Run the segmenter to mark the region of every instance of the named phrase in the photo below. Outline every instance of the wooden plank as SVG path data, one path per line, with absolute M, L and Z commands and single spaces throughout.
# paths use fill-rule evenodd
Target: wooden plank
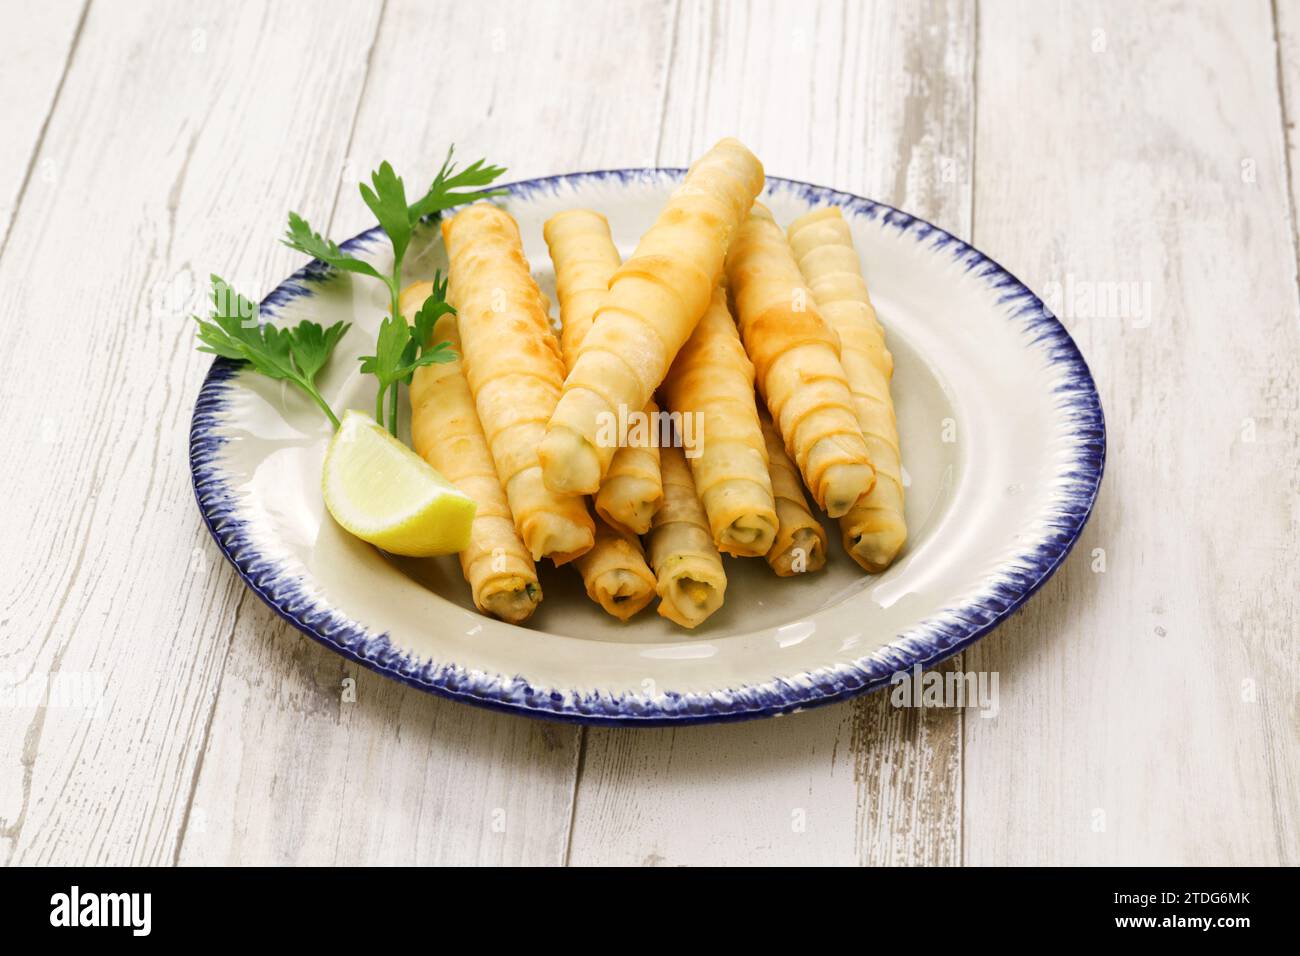
M 43 189 L 51 189 L 59 179 L 59 167 L 49 158 L 39 166 L 34 159 L 71 58 L 89 0 L 52 0 L 47 3 L 22 5 L 21 11 L 7 11 L 18 21 L 17 28 L 0 31 L 0 101 L 5 102 L 5 134 L 0 139 L 0 255 L 3 251 L 15 210 L 29 185 L 34 181 Z
M 567 843 L 580 736 L 578 728 L 489 713 L 440 700 L 391 683 L 324 651 L 276 619 L 252 598 L 240 610 L 180 862 L 185 863 L 560 863 Z M 484 155 L 510 167 L 508 180 L 585 168 L 652 163 L 659 126 L 660 89 L 667 61 L 669 22 L 662 4 L 554 6 L 519 3 L 482 6 L 448 3 L 433 12 L 420 3 L 389 3 L 375 48 L 332 222 L 335 237 L 347 236 L 372 223 L 354 183 L 386 158 L 411 181 L 426 181 L 453 138 L 464 161 Z M 314 201 L 325 223 L 334 192 L 324 191 Z M 342 683 L 355 680 L 356 703 L 340 703 Z M 617 44 L 575 40 L 575 24 L 585 37 L 620 37 Z
M 681 864 L 842 863 L 953 863 L 959 858 L 961 712 L 894 710 L 882 694 L 774 721 L 676 730 L 589 730 L 575 816 L 571 861 L 575 863 Z M 974 13 L 970 3 L 936 0 L 924 4 L 850 3 L 683 4 L 678 19 L 659 162 L 682 166 L 722 135 L 734 134 L 754 148 L 771 174 L 823 183 L 897 204 L 963 235 L 969 230 Z
M 253 602 L 221 561 L 196 515 L 188 472 L 187 435 L 193 397 L 209 362 L 193 349 L 192 309 L 196 278 L 215 266 L 251 290 L 286 272 L 292 256 L 273 241 L 290 200 L 334 188 L 362 76 L 348 56 L 374 30 L 379 8 L 343 2 L 193 6 L 143 3 L 93 5 L 36 161 L 58 169 L 58 189 L 29 189 L 13 223 L 0 268 L 0 353 L 6 357 L 3 438 L 7 459 L 0 586 L 5 653 L 0 668 L 28 692 L 53 677 L 63 682 L 63 699 L 0 707 L 0 861 L 25 864 L 163 864 L 172 862 L 238 605 Z M 72 688 L 97 707 L 68 706 Z
M 1296 127 L 1300 119 L 1300 10 L 1293 4 L 1273 2 L 1271 7 L 1277 52 L 1278 99 L 1284 126 L 1284 139 L 1286 150 L 1286 168 L 1290 202 L 1289 212 L 1294 235 L 1299 225 L 1296 212 L 1300 198 L 1300 130 Z
M 1021 615 L 967 655 L 970 667 L 1000 672 L 1001 708 L 997 719 L 966 721 L 965 862 L 973 864 L 1295 864 L 1300 856 L 1300 749 L 1296 745 L 1295 705 L 1300 668 L 1293 641 L 1299 608 L 1300 435 L 1300 330 L 1270 9 L 1266 3 L 1201 6 L 1003 3 L 980 4 L 975 241 L 1034 287 L 1056 295 L 1056 310 L 1079 343 L 1098 381 L 1109 429 L 1107 476 L 1092 524 L 1064 568 Z

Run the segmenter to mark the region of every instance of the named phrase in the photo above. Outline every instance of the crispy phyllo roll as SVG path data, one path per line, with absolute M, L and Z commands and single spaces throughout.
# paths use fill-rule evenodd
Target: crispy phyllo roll
M 762 166 L 749 150 L 734 139 L 723 139 L 693 165 L 631 257 L 617 269 L 564 384 L 564 390 L 549 423 L 540 453 L 548 487 L 567 493 L 596 493 L 623 438 L 609 441 L 610 423 L 624 421 L 629 411 L 643 409 L 666 374 L 671 363 L 709 304 L 726 247 L 764 183 Z
M 698 447 L 691 450 L 688 460 L 698 494 L 707 515 L 714 543 L 720 551 L 738 556 L 763 556 L 771 549 L 778 522 L 766 450 L 755 401 L 754 368 L 745 352 L 728 308 L 724 288 L 719 283 L 709 308 L 676 358 L 660 392 L 671 412 L 694 416 Z
M 825 530 L 809 508 L 798 471 L 786 452 L 780 435 L 766 412 L 761 412 L 761 424 L 768 454 L 769 468 L 779 522 L 778 530 L 772 545 L 766 555 L 767 562 L 776 574 L 783 577 L 820 570 L 826 563 L 827 545 Z
M 594 527 L 583 498 L 554 492 L 545 486 L 537 451 L 563 384 L 563 362 L 544 307 L 545 300 L 529 272 L 516 223 L 508 213 L 489 203 L 471 205 L 441 225 L 450 265 L 449 301 L 456 307 L 466 375 L 488 445 L 516 525 L 534 560 L 549 556 L 558 566 L 585 553 L 594 542 Z
M 656 579 L 648 565 L 640 541 L 633 535 L 625 534 L 597 518 L 595 543 L 591 550 L 576 560 L 575 565 L 582 576 L 588 596 L 608 613 L 622 621 L 626 621 L 645 607 L 655 595 Z
M 555 215 L 545 223 L 544 234 L 556 272 L 556 285 L 561 311 L 561 347 L 567 370 L 573 368 L 582 340 L 591 327 L 596 311 L 608 293 L 609 282 L 621 263 L 604 216 L 590 210 L 574 209 Z M 648 428 L 626 438 L 627 443 L 617 449 L 594 501 L 598 515 L 616 528 L 634 534 L 644 534 L 649 528 L 652 515 L 662 500 L 658 444 L 653 439 L 653 431 Z M 645 408 L 650 423 L 657 419 L 653 402 Z
M 533 560 L 519 536 L 491 458 L 460 360 L 417 368 L 410 387 L 412 444 L 417 453 L 474 500 L 477 506 L 468 547 L 458 556 L 476 608 L 514 624 L 529 618 L 542 598 Z M 413 315 L 433 291 L 430 283 L 422 282 L 407 288 L 400 297 L 402 314 Z M 433 342 L 448 341 L 458 354 L 461 348 L 454 315 L 443 315 L 434 327 Z
M 658 406 L 652 401 L 644 410 L 647 428 L 635 430 L 627 444 L 619 448 L 594 500 L 596 511 L 608 523 L 628 533 L 643 534 L 649 530 L 653 516 L 664 500 L 660 465 L 660 451 L 654 425 L 658 420 Z
M 660 452 L 665 498 L 664 503 L 655 515 L 648 539 L 650 561 L 657 579 L 657 591 L 661 599 L 658 609 L 660 615 L 688 628 L 695 628 L 722 605 L 727 583 L 721 557 L 714 543 L 682 451 L 679 447 L 665 446 Z
M 557 294 L 561 310 L 561 347 L 566 363 L 570 365 L 576 359 L 581 342 L 591 327 L 595 314 L 608 292 L 609 281 L 622 263 L 611 236 L 607 220 L 601 213 L 585 209 L 572 209 L 554 215 L 544 223 L 543 232 L 555 270 Z
M 839 357 L 839 342 L 804 283 L 788 241 L 765 206 L 756 203 L 733 239 L 726 257 L 726 270 L 744 345 L 756 368 L 757 384 L 786 446 L 819 506 L 834 518 L 846 513 L 874 484 L 874 471 Z
M 574 210 L 554 216 L 545 224 L 544 233 L 556 272 L 556 286 L 561 308 L 561 350 L 567 368 L 576 357 L 579 344 L 590 327 L 595 310 L 606 293 L 608 281 L 621 262 L 603 216 L 587 210 Z M 654 596 L 655 578 L 647 563 L 639 539 L 619 523 L 611 521 L 596 496 L 595 542 L 593 548 L 575 562 L 589 597 L 610 614 L 624 622 L 644 608 Z M 646 510 L 642 532 L 649 528 L 649 518 L 662 498 L 657 446 L 650 447 L 646 466 L 647 448 L 620 448 L 600 492 L 618 515 L 635 520 L 638 510 Z M 623 481 L 613 484 L 621 461 Z
M 792 223 L 789 229 L 789 239 L 803 275 L 821 311 L 840 339 L 841 355 L 855 409 L 877 476 L 874 488 L 839 519 L 845 550 L 866 570 L 875 574 L 890 566 L 907 538 L 897 425 L 890 389 L 894 361 L 886 346 L 883 329 L 872 305 L 849 228 L 838 206 L 815 210 Z

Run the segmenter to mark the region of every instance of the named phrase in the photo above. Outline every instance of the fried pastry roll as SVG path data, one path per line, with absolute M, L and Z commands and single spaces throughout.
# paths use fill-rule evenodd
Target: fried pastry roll
M 905 543 L 907 534 L 897 426 L 890 386 L 894 364 L 870 298 L 847 222 L 837 206 L 815 210 L 792 223 L 787 234 L 803 275 L 821 311 L 841 341 L 841 357 L 856 412 L 877 476 L 874 488 L 839 519 L 845 550 L 866 570 L 876 574 L 889 566 Z
M 464 577 L 470 586 L 476 608 L 511 623 L 521 623 L 532 615 L 542 596 L 533 561 L 517 531 L 489 451 L 459 359 L 453 362 L 422 367 L 415 372 L 410 389 L 412 442 L 416 453 L 477 502 L 469 546 L 458 555 Z M 433 291 L 430 282 L 410 286 L 401 294 L 401 312 L 412 316 Z M 447 340 L 459 355 L 461 346 L 454 316 L 445 314 L 435 325 L 433 342 Z
M 457 309 L 465 373 L 491 454 L 518 530 L 535 561 L 549 556 L 558 566 L 585 553 L 594 543 L 594 527 L 583 498 L 556 493 L 545 486 L 537 450 L 562 386 L 564 369 L 559 347 L 549 323 L 542 294 L 531 276 L 515 221 L 503 210 L 486 202 L 469 206 L 441 226 L 450 264 L 448 299 Z
M 655 578 L 647 563 L 639 539 L 620 522 L 611 519 L 607 509 L 648 531 L 650 516 L 662 499 L 657 445 L 619 448 L 600 493 L 606 499 L 596 496 L 595 542 L 592 549 L 575 562 L 589 597 L 610 614 L 625 622 L 644 608 L 654 596 Z M 561 349 L 567 369 L 590 325 L 595 311 L 606 292 L 608 281 L 621 262 L 603 216 L 587 210 L 573 210 L 553 216 L 543 228 L 556 273 L 556 286 L 561 308 Z M 645 511 L 643 525 L 637 516 Z
M 635 430 L 634 438 L 618 450 L 594 500 L 596 511 L 608 523 L 628 533 L 643 534 L 648 531 L 654 514 L 662 504 L 663 498 L 659 444 L 654 438 L 656 431 L 654 424 L 659 418 L 658 406 L 652 401 L 644 409 L 645 421 L 650 424 L 645 429 Z
M 765 207 L 756 203 L 733 239 L 726 258 L 726 270 L 744 345 L 756 368 L 757 384 L 788 450 L 819 506 L 834 518 L 845 514 L 874 485 L 874 471 L 839 357 L 839 342 L 806 287 L 787 239 Z
M 773 543 L 766 555 L 767 563 L 777 575 L 784 577 L 820 570 L 826 564 L 827 546 L 825 529 L 809 509 L 797 468 L 786 453 L 779 433 L 765 411 L 759 414 L 767 450 L 772 487 L 775 497 L 779 526 Z
M 612 422 L 622 421 L 630 410 L 643 410 L 709 304 L 728 243 L 764 184 L 763 167 L 748 149 L 734 139 L 724 139 L 697 160 L 634 252 L 616 271 L 564 384 L 564 389 L 547 428 L 539 453 L 548 486 L 563 493 L 596 493 L 623 436 L 612 442 L 608 433 Z
M 591 327 L 596 310 L 606 297 L 610 280 L 619 267 L 620 258 L 604 216 L 590 210 L 574 209 L 553 216 L 544 225 L 544 234 L 555 269 L 557 293 L 561 310 L 561 347 L 567 370 L 576 360 L 581 342 Z M 617 529 L 634 534 L 645 534 L 663 497 L 659 466 L 659 451 L 650 428 L 638 433 L 644 440 L 629 441 L 617 449 L 593 502 L 598 515 Z M 644 408 L 649 422 L 655 422 L 657 409 L 653 402 Z
M 639 539 L 633 535 L 625 534 L 597 518 L 594 547 L 574 562 L 582 576 L 588 596 L 608 613 L 622 621 L 626 621 L 645 607 L 655 595 L 656 579 L 648 565 Z
M 779 524 L 765 445 L 755 402 L 754 368 L 746 354 L 728 307 L 723 285 L 717 285 L 709 308 L 676 358 L 660 391 L 670 411 L 694 417 L 697 445 L 688 460 L 698 494 L 707 515 L 715 545 L 722 552 L 738 556 L 764 556 L 771 547 Z
M 665 496 L 664 503 L 655 516 L 648 540 L 650 561 L 655 573 L 660 601 L 658 614 L 684 627 L 693 628 L 704 621 L 722 605 L 727 582 L 720 554 L 714 545 L 703 508 L 696 493 L 688 466 L 680 448 L 667 446 L 661 449 L 661 466 Z

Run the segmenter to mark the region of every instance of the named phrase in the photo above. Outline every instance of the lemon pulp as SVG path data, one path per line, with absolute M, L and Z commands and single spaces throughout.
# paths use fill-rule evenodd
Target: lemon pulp
M 348 532 L 392 554 L 420 557 L 457 553 L 468 546 L 475 509 L 474 501 L 363 412 L 347 411 L 325 455 L 322 479 L 323 500 L 334 519 Z

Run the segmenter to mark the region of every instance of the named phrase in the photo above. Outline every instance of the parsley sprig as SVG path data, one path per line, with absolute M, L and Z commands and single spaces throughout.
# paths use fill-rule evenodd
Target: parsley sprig
M 342 250 L 336 243 L 315 232 L 305 218 L 291 211 L 284 243 L 337 269 L 378 279 L 388 287 L 391 309 L 381 324 L 374 355 L 362 357 L 362 372 L 376 375 L 379 385 L 375 418 L 394 435 L 397 429 L 399 382 L 407 381 L 416 366 L 436 361 L 448 361 L 455 358 L 446 343 L 430 345 L 410 328 L 399 307 L 403 260 L 418 225 L 451 207 L 504 194 L 504 190 L 480 189 L 493 183 L 506 169 L 488 165 L 481 159 L 458 171 L 453 161 L 454 145 L 426 192 L 413 203 L 408 201 L 404 183 L 387 161 L 371 174 L 371 184 L 360 183 L 360 195 L 390 239 L 394 256 L 392 271 L 385 274 L 369 263 Z M 435 309 L 443 309 L 428 322 L 430 331 L 437 316 L 452 310 L 445 300 L 445 281 L 420 311 L 422 315 L 436 298 Z
M 301 215 L 290 211 L 284 244 L 340 270 L 377 279 L 385 284 L 390 294 L 390 311 L 381 323 L 373 355 L 361 356 L 362 372 L 377 376 L 376 420 L 396 435 L 400 384 L 409 383 L 416 368 L 457 358 L 448 342 L 432 343 L 432 333 L 438 317 L 456 312 L 446 300 L 447 282 L 438 274 L 432 292 L 409 324 L 399 307 L 403 260 L 418 226 L 454 206 L 504 194 L 504 190 L 484 189 L 506 171 L 481 159 L 458 171 L 453 161 L 453 146 L 426 192 L 413 203 L 408 202 L 403 181 L 386 161 L 371 175 L 371 184 L 360 183 L 361 196 L 391 240 L 394 256 L 393 269 L 387 274 L 315 231 Z M 211 276 L 213 311 L 208 318 L 193 317 L 198 324 L 199 350 L 250 364 L 258 373 L 296 385 L 322 409 L 336 429 L 341 422 L 316 388 L 316 379 L 351 323 L 341 322 L 327 328 L 306 320 L 289 330 L 258 323 L 257 306 L 215 275 Z
M 339 419 L 317 389 L 315 381 L 337 344 L 350 327 L 350 323 L 338 322 L 328 328 L 306 320 L 289 330 L 257 323 L 257 304 L 242 296 L 217 275 L 211 275 L 213 312 L 208 318 L 193 317 L 198 324 L 199 350 L 234 360 L 247 362 L 260 373 L 273 379 L 291 382 L 306 394 L 327 416 L 335 428 L 339 428 Z
M 385 394 L 396 399 L 398 382 L 409 383 L 416 369 L 423 366 L 453 361 L 458 357 L 447 340 L 432 344 L 433 326 L 442 315 L 455 314 L 455 310 L 446 300 L 447 281 L 439 273 L 435 278 L 432 292 L 414 318 L 413 324 L 407 325 L 400 315 L 396 319 L 391 316 L 383 318 L 377 338 L 375 354 L 361 357 L 361 372 L 376 375 L 379 385 L 376 401 L 376 420 L 383 424 Z M 395 429 L 395 412 L 389 430 Z

